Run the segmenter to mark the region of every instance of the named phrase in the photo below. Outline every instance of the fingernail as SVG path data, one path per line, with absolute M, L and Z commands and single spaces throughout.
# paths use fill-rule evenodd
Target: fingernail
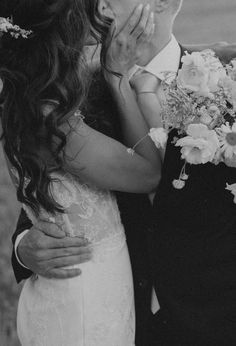
M 86 238 L 79 236 L 77 236 L 77 238 L 81 239 L 81 243 L 82 241 L 85 246 L 90 244 L 89 240 Z
M 145 8 L 146 8 L 147 11 L 151 10 L 150 9 L 150 4 L 147 4 Z
M 154 12 L 151 12 L 150 16 L 153 21 L 154 19 Z

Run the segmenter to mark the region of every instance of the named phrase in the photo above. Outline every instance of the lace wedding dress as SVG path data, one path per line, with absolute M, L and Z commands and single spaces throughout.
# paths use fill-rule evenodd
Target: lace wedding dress
M 42 210 L 40 217 L 59 223 L 70 236 L 84 236 L 92 243 L 93 257 L 91 261 L 78 266 L 82 271 L 81 276 L 71 279 L 59 280 L 33 276 L 25 282 L 19 301 L 17 321 L 19 338 L 23 346 L 134 346 L 135 323 L 133 285 L 130 261 L 124 231 L 115 197 L 110 192 L 100 190 L 87 184 L 82 184 L 77 178 L 68 175 L 53 175 L 52 192 L 56 201 L 66 209 L 66 214 L 59 214 L 53 219 L 51 215 Z M 36 220 L 29 208 L 25 208 L 28 215 L 34 224 Z

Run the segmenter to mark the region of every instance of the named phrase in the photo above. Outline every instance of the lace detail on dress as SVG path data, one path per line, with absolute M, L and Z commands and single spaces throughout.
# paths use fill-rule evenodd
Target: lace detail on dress
M 90 332 L 87 338 L 86 346 L 101 346 L 105 345 L 116 346 L 130 346 L 134 345 L 135 321 L 133 291 L 132 280 L 129 284 L 121 281 L 125 278 L 121 274 L 109 271 L 106 275 L 113 284 L 117 287 L 116 292 L 107 290 L 107 295 L 101 296 L 101 305 L 100 318 L 89 327 Z M 119 302 L 119 305 L 113 303 L 115 301 Z M 119 328 L 119 326 L 123 326 L 123 328 Z
M 66 280 L 50 280 L 39 276 L 37 280 L 27 280 L 23 289 L 19 305 L 18 320 L 21 320 L 21 327 L 19 331 L 20 341 L 26 346 L 50 346 L 54 345 L 61 346 L 134 346 L 135 328 L 134 300 L 132 274 L 127 246 L 125 240 L 125 235 L 115 197 L 112 193 L 81 182 L 70 174 L 61 175 L 53 173 L 52 177 L 51 192 L 56 201 L 65 208 L 65 214 L 59 213 L 53 216 L 44 210 L 40 210 L 40 218 L 60 224 L 69 236 L 85 236 L 92 244 L 93 259 L 88 262 L 78 265 L 82 272 L 79 277 Z M 23 206 L 34 224 L 37 220 L 28 206 Z
M 94 246 L 102 242 L 105 246 L 102 256 L 106 256 L 106 249 L 111 249 L 115 246 L 120 247 L 124 242 L 124 230 L 121 221 L 118 207 L 115 196 L 110 192 L 105 190 L 101 190 L 89 184 L 81 183 L 78 178 L 66 173 L 65 175 L 53 174 L 52 176 L 53 180 L 50 189 L 52 194 L 55 199 L 65 210 L 64 214 L 59 213 L 55 216 L 51 215 L 44 210 L 41 210 L 40 215 L 40 219 L 47 220 L 59 224 L 69 236 L 82 236 L 87 238 Z M 23 206 L 28 216 L 34 224 L 37 220 L 29 207 Z
M 55 176 L 52 186 L 52 192 L 55 200 L 65 208 L 66 212 L 62 217 L 64 220 L 65 227 L 71 236 L 85 236 L 88 240 L 94 244 L 100 242 L 117 234 L 121 234 L 123 230 L 120 218 L 119 211 L 114 195 L 108 191 L 99 189 L 89 184 L 81 183 L 78 178 L 74 177 L 69 174 L 62 176 Z

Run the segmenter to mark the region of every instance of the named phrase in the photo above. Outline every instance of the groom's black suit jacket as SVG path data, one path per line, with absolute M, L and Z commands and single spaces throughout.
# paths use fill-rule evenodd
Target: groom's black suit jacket
M 160 312 L 154 317 L 152 330 L 151 345 L 172 346 L 231 346 L 236 345 L 236 205 L 233 201 L 233 197 L 225 188 L 227 183 L 232 184 L 236 182 L 236 169 L 228 167 L 222 163 L 217 166 L 212 164 L 196 165 L 187 165 L 186 172 L 190 176 L 182 190 L 175 189 L 172 183 L 174 179 L 178 179 L 184 163 L 181 159 L 180 148 L 174 146 L 173 139 L 177 136 L 177 132 L 172 131 L 169 136 L 160 184 L 158 188 L 153 208 L 152 225 L 149 230 L 149 248 L 155 288 L 161 308 Z
M 136 308 L 136 346 L 147 346 L 147 334 L 148 322 L 150 311 L 150 301 L 152 284 L 150 272 L 150 266 L 148 258 L 147 243 L 147 228 L 150 221 L 151 205 L 147 195 L 121 193 L 117 193 L 117 198 L 123 224 L 125 228 L 133 272 Z M 100 71 L 95 71 L 89 99 L 90 103 L 85 110 L 90 116 L 94 113 L 97 118 L 90 117 L 93 122 L 94 127 L 119 140 L 121 136 L 118 113 L 109 91 L 103 78 Z M 32 272 L 22 267 L 18 262 L 13 251 L 12 256 L 12 263 L 17 282 L 18 282 L 31 276 Z M 16 231 L 12 239 L 14 244 L 17 236 L 23 231 L 33 226 L 22 209 L 18 222 Z

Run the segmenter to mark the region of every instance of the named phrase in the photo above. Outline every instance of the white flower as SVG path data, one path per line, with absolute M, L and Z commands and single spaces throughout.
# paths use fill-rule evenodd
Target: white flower
M 13 25 L 12 20 L 13 19 L 9 18 L 0 17 L 0 38 L 2 33 L 7 33 L 9 32 L 12 37 L 16 39 L 17 39 L 21 36 L 23 38 L 27 39 L 29 35 L 30 35 L 34 32 L 31 30 L 26 30 L 21 28 L 17 25 Z
M 149 134 L 152 140 L 155 144 L 158 149 L 161 148 L 165 148 L 167 142 L 168 136 L 166 130 L 164 128 L 160 127 L 161 128 L 151 128 Z
M 231 87 L 230 90 L 232 104 L 235 111 L 236 111 L 236 81 L 232 81 Z
M 10 20 L 6 18 L 2 17 L 0 17 L 0 32 L 8 32 L 8 30 L 13 28 L 13 26 Z
M 209 108 L 208 110 L 211 117 L 215 118 L 214 119 L 218 117 L 218 115 L 219 117 L 221 113 L 219 107 L 214 104 L 212 104 Z
M 232 185 L 226 184 L 226 190 L 230 191 L 232 193 L 234 197 L 234 203 L 236 203 L 236 184 L 230 184 Z
M 209 125 L 212 121 L 213 120 L 211 116 L 210 116 L 208 111 L 206 107 L 204 106 L 202 106 L 199 112 L 201 116 L 200 117 L 200 122 L 206 125 Z
M 177 179 L 173 180 L 172 184 L 174 188 L 180 190 L 184 188 L 185 186 L 185 181 L 184 181 L 180 179 Z
M 182 59 L 183 65 L 178 74 L 177 81 L 178 85 L 183 88 L 195 93 L 201 96 L 210 97 L 212 98 L 212 93 L 218 91 L 219 87 L 219 81 L 226 76 L 226 72 L 221 63 L 219 59 L 214 56 L 211 52 L 205 52 L 201 53 L 199 52 L 195 52 L 191 54 L 186 53 L 186 55 Z
M 231 61 L 232 68 L 229 73 L 230 77 L 233 81 L 236 81 L 236 59 L 235 59 Z
M 229 76 L 227 76 L 221 80 L 221 85 L 225 90 L 225 91 L 229 93 L 229 99 L 228 101 L 233 104 L 233 108 L 236 112 L 236 81 L 232 80 Z
M 208 85 L 210 92 L 214 93 L 215 92 L 219 90 L 219 87 L 220 81 L 226 77 L 226 71 L 223 66 L 219 59 L 213 55 L 209 55 L 206 61 L 206 64 L 209 69 L 209 76 Z
M 216 132 L 213 130 L 209 130 L 207 126 L 203 124 L 190 124 L 187 129 L 188 136 L 182 138 L 177 141 L 176 146 L 182 147 L 181 151 L 182 157 L 186 161 L 191 164 L 204 164 L 208 162 L 212 162 L 213 161 L 219 147 L 219 141 Z
M 218 137 L 219 137 L 220 147 L 221 151 L 226 159 L 232 160 L 233 158 L 236 154 L 236 123 L 233 124 L 232 127 L 227 123 L 225 124 L 221 125 L 221 127 L 217 129 Z
M 217 119 L 220 115 L 221 114 L 219 108 L 215 105 L 213 104 L 208 107 L 210 108 L 207 108 L 203 106 L 200 110 L 201 117 L 200 118 L 200 122 L 206 125 L 211 125 L 215 119 L 216 121 Z
M 209 89 L 207 84 L 208 80 L 208 71 L 205 66 L 205 62 L 203 58 L 200 53 L 195 52 L 191 54 L 191 55 L 187 53 L 186 55 L 182 57 L 182 61 L 183 65 L 178 74 L 177 78 L 177 82 L 179 86 L 192 92 L 198 93 L 205 96 L 207 94 L 209 94 Z
M 210 115 L 206 113 L 204 114 L 200 117 L 200 122 L 206 125 L 209 125 L 212 121 L 212 119 Z

